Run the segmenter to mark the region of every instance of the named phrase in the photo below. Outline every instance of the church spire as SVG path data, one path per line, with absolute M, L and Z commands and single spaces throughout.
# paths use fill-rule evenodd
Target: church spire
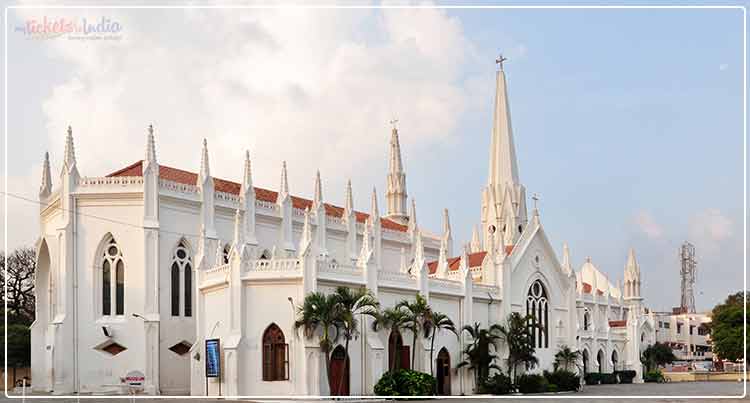
M 150 164 L 156 163 L 156 154 L 153 125 L 149 125 L 147 131 L 147 144 L 145 156 L 145 161 Z
M 519 182 L 517 163 L 512 130 L 509 104 L 505 73 L 501 65 L 506 59 L 501 56 L 496 60 L 500 67 L 496 74 L 496 88 L 495 105 L 490 150 L 490 159 L 488 181 L 488 185 L 495 188 L 502 187 L 507 183 L 518 184 Z
M 322 206 L 323 202 L 322 195 L 322 186 L 319 169 L 316 173 L 314 187 L 313 210 L 317 211 L 318 208 Z
M 387 209 L 387 216 L 398 220 L 404 222 L 406 218 L 406 203 L 407 199 L 406 182 L 406 175 L 404 171 L 400 147 L 398 132 L 396 125 L 397 120 L 390 121 L 393 125 L 390 142 L 390 147 L 389 170 L 387 177 L 386 191 Z

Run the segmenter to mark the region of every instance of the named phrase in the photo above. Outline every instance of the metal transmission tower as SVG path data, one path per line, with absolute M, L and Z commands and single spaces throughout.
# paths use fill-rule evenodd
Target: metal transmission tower
M 680 246 L 680 255 L 681 267 L 680 271 L 681 283 L 681 299 L 680 310 L 684 313 L 694 313 L 695 309 L 694 286 L 696 278 L 696 270 L 695 249 L 694 245 L 686 241 Z

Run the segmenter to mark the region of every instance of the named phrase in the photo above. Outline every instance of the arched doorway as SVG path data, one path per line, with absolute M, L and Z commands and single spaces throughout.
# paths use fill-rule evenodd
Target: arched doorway
M 587 350 L 583 350 L 582 358 L 583 364 L 583 372 L 584 374 L 588 373 L 589 369 L 588 365 L 589 361 L 589 354 Z
M 604 353 L 602 350 L 599 350 L 598 354 L 597 352 L 597 359 L 596 357 L 597 362 L 598 372 L 600 373 L 604 372 Z
M 437 395 L 451 395 L 451 378 L 450 369 L 451 371 L 450 357 L 449 353 L 444 346 L 439 352 L 436 361 L 436 369 L 437 391 Z
M 343 346 L 339 345 L 333 350 L 331 358 L 331 396 L 348 396 L 350 393 L 349 389 L 350 379 L 350 367 L 349 358 L 347 355 Z
M 392 329 L 389 338 L 389 353 L 388 357 L 389 363 L 389 370 L 402 369 L 410 369 L 410 350 L 409 346 L 404 346 L 402 336 L 398 329 Z
M 611 360 L 612 364 L 613 372 L 618 370 L 618 355 L 616 350 L 614 350 L 612 351 Z

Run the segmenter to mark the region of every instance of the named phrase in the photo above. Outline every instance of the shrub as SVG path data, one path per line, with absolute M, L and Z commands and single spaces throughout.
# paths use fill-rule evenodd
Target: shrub
M 553 372 L 544 371 L 544 376 L 550 385 L 551 384 L 556 385 L 559 391 L 574 391 L 579 389 L 580 385 L 580 377 L 574 373 L 570 371 L 562 370 L 558 370 Z
M 505 375 L 502 373 L 497 373 L 490 377 L 484 379 L 480 381 L 479 389 L 479 393 L 487 394 L 500 395 L 507 394 L 512 391 L 513 387 L 510 377 Z
M 663 382 L 664 380 L 664 376 L 660 369 L 655 369 L 645 373 L 643 377 L 644 378 L 644 382 Z
M 376 384 L 374 390 L 375 394 L 381 396 L 422 396 L 433 395 L 436 387 L 436 381 L 434 377 L 429 374 L 423 373 L 418 371 L 401 369 L 403 370 L 392 371 L 386 372 Z
M 624 370 L 620 371 L 615 371 L 615 373 L 619 378 L 619 383 L 624 384 L 631 384 L 636 375 L 636 371 L 634 370 Z
M 547 386 L 547 390 L 545 391 L 549 392 L 554 393 L 558 392 L 558 386 L 554 384 L 548 384 Z
M 517 385 L 519 392 L 524 393 L 542 393 L 546 391 L 548 383 L 544 376 L 536 374 L 525 374 L 517 377 Z

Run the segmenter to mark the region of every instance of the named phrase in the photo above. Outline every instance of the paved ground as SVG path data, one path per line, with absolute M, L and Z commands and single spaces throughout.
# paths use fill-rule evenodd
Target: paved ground
M 735 402 L 750 403 L 750 398 L 739 399 L 743 392 L 743 384 L 736 382 L 686 382 L 682 383 L 614 385 L 586 386 L 583 392 L 552 395 L 543 395 L 539 398 L 528 396 L 505 396 L 501 399 L 474 397 L 470 399 L 453 399 L 449 401 L 466 401 L 472 403 L 491 403 L 507 401 L 537 402 L 542 403 L 558 402 L 569 403 L 578 401 L 591 402 L 597 401 L 610 402 L 642 402 L 646 401 L 663 402 L 717 402 L 724 403 Z M 96 397 L 76 399 L 50 399 L 43 396 L 34 396 L 26 400 L 31 403 L 68 403 L 79 402 L 88 403 L 92 402 L 121 403 L 171 402 L 182 403 L 213 402 L 230 402 L 225 400 L 195 398 L 191 399 L 152 399 L 148 398 L 130 399 L 105 399 Z M 632 399 L 624 396 L 667 396 L 659 399 Z M 1 396 L 0 402 L 9 403 L 21 401 L 20 397 L 11 399 Z M 733 398 L 719 399 L 718 396 L 736 396 Z M 710 396 L 703 399 L 695 399 L 700 396 Z M 685 396 L 690 398 L 669 397 L 671 396 Z M 341 400 L 346 403 L 353 400 Z M 248 398 L 245 402 L 252 400 Z

